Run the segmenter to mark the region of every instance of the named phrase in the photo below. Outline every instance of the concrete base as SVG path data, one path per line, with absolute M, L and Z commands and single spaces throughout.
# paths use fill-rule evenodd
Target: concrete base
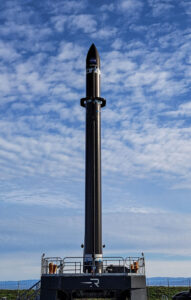
M 119 273 L 112 274 L 104 273 L 102 274 L 97 274 L 93 275 L 89 274 L 73 274 L 51 275 L 43 275 L 41 278 L 41 291 L 40 300 L 65 300 L 85 298 L 101 298 L 137 300 L 147 300 L 146 281 L 145 276 L 137 275 L 131 275 Z

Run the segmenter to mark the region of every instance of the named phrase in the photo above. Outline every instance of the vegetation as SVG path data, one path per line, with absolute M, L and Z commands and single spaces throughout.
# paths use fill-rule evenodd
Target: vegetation
M 24 294 L 22 293 L 26 291 L 24 290 L 18 290 L 20 291 L 16 290 L 0 290 L 0 300 L 3 298 L 1 297 L 7 297 L 7 300 L 17 300 L 19 297 L 19 295 Z M 32 295 L 33 293 L 33 291 L 28 292 Z
M 148 300 L 161 300 L 163 295 L 167 296 L 169 300 L 173 298 L 171 297 L 178 293 L 182 291 L 186 291 L 190 288 L 186 287 L 170 287 L 156 286 L 152 286 L 154 287 L 149 287 L 147 288 Z
M 7 300 L 16 300 L 16 299 L 18 295 L 18 291 L 16 290 L 0 290 L 0 299 L 2 299 L 2 297 L 7 297 Z
M 184 291 L 190 289 L 187 287 L 165 287 L 161 286 L 157 287 L 152 286 L 154 287 L 149 287 L 147 288 L 148 300 L 161 300 L 164 295 L 168 297 L 169 300 L 172 299 L 172 296 L 179 292 Z M 19 294 L 20 293 L 16 290 L 0 290 L 0 299 L 3 297 L 7 297 L 7 300 L 16 300 Z M 24 291 L 20 291 L 21 294 Z

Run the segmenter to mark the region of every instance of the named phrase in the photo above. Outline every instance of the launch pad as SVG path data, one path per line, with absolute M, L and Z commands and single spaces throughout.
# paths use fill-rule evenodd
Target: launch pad
M 93 298 L 125 299 L 138 300 L 143 300 L 147 299 L 146 295 L 145 268 L 144 256 L 139 257 L 129 257 L 125 259 L 121 257 L 107 257 L 103 258 L 103 273 L 84 273 L 83 270 L 84 265 L 83 262 L 84 258 L 76 257 L 67 257 L 63 259 L 51 257 L 49 258 L 42 257 L 41 295 L 40 300 L 58 300 Z M 58 267 L 55 270 L 55 274 L 49 274 L 54 271 L 50 267 L 50 263 Z M 96 267 L 92 266 L 92 271 Z
M 100 60 L 99 53 L 93 43 L 88 52 L 86 60 L 86 97 L 81 99 L 80 105 L 86 109 L 86 165 L 85 188 L 85 232 L 83 257 L 67 257 L 63 259 L 58 257 L 53 257 L 47 258 L 42 255 L 41 272 L 41 287 L 40 300 L 62 300 L 92 298 L 120 299 L 139 300 L 147 300 L 146 289 L 145 263 L 143 254 L 141 257 L 129 257 L 125 258 L 119 257 L 103 257 L 102 230 L 102 204 L 101 181 L 101 108 L 106 105 L 106 100 L 100 97 Z

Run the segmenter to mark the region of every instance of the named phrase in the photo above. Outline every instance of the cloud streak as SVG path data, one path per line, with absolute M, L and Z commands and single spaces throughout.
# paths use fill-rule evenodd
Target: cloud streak
M 41 3 L 30 5 L 23 1 L 10 1 L 1 4 L 0 51 L 0 185 L 0 207 L 3 212 L 1 238 L 5 243 L 1 248 L 2 253 L 13 251 L 14 255 L 33 248 L 33 253 L 40 253 L 45 248 L 56 256 L 56 251 L 77 253 L 77 245 L 82 242 L 83 235 L 85 135 L 85 111 L 80 106 L 80 98 L 85 96 L 85 59 L 88 47 L 95 41 L 101 55 L 102 87 L 102 96 L 107 99 L 107 106 L 102 111 L 102 148 L 104 233 L 108 246 L 107 251 L 116 254 L 138 250 L 147 252 L 150 260 L 154 254 L 161 260 L 172 254 L 181 260 L 184 255 L 189 256 L 191 246 L 189 242 L 184 248 L 184 240 L 189 240 L 190 221 L 189 210 L 191 173 L 190 156 L 191 127 L 189 118 L 191 113 L 190 96 L 190 52 L 189 3 L 183 1 L 175 5 L 174 1 L 150 1 L 131 0 L 97 4 L 85 1 L 62 1 L 58 0 L 53 3 Z M 55 239 L 55 249 L 49 242 L 49 238 Z M 46 230 L 51 225 L 50 237 Z M 124 227 L 132 229 L 124 233 Z M 107 224 L 115 224 L 112 229 Z M 27 210 L 32 212 L 29 217 Z M 68 242 L 65 247 L 63 240 Z M 40 225 L 40 232 L 36 234 Z

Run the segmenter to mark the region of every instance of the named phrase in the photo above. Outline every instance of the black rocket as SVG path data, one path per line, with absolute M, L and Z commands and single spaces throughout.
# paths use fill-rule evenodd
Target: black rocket
M 38 283 L 37 288 L 41 283 L 40 294 L 40 300 L 67 300 L 94 299 L 139 300 L 147 300 L 147 295 L 144 256 L 138 257 L 103 257 L 102 232 L 102 210 L 101 175 L 101 108 L 106 105 L 106 100 L 100 97 L 100 58 L 97 49 L 93 43 L 88 52 L 86 60 L 86 97 L 81 99 L 81 106 L 85 108 L 86 114 L 86 141 L 85 145 L 86 149 L 85 184 L 85 231 L 83 261 L 83 266 L 81 257 L 66 257 L 63 259 L 59 257 L 50 257 L 46 258 L 42 256 L 41 270 L 42 274 L 41 279 Z
M 84 252 L 84 272 L 91 272 L 102 273 L 102 215 L 101 176 L 101 107 L 106 106 L 106 100 L 100 97 L 100 59 L 99 54 L 94 44 L 92 44 L 88 52 L 86 60 L 86 98 L 81 98 L 81 106 L 86 107 L 86 163 L 85 186 L 85 229 Z

